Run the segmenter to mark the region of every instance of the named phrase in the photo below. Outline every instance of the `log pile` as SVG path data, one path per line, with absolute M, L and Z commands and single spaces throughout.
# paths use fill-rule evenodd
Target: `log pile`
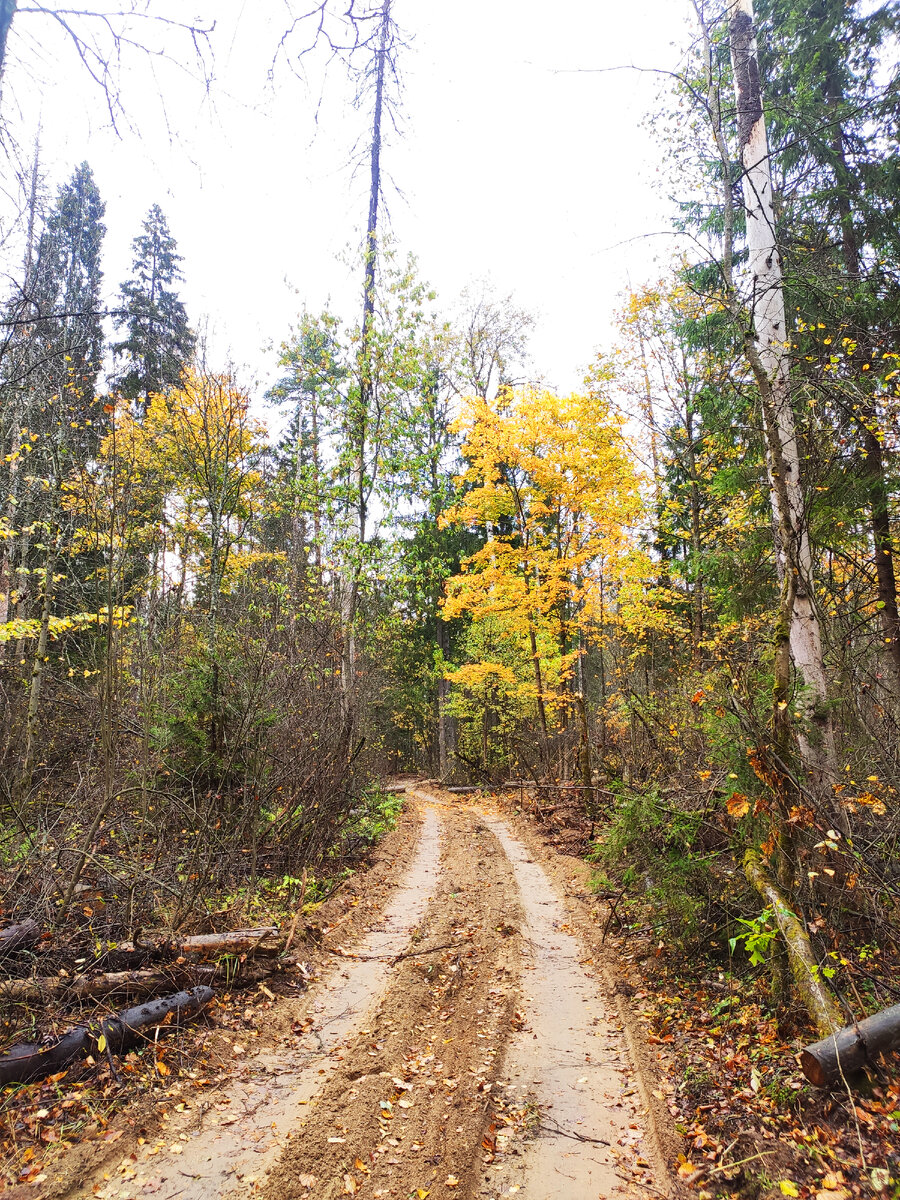
M 0 1002 L 37 1006 L 52 1003 L 68 1003 L 102 999 L 115 995 L 136 999 L 157 995 L 171 989 L 202 984 L 209 986 L 222 982 L 230 985 L 247 986 L 271 975 L 280 966 L 277 958 L 286 942 L 275 926 L 193 936 L 163 935 L 149 943 L 121 943 L 101 957 L 101 961 L 111 961 L 125 969 L 70 976 L 65 973 L 0 980 Z M 4 945 L 3 934 L 17 931 L 5 941 L 7 945 L 15 941 L 18 950 L 37 941 L 41 931 L 33 921 L 0 932 L 0 946 Z M 225 961 L 211 963 L 207 960 L 223 957 Z

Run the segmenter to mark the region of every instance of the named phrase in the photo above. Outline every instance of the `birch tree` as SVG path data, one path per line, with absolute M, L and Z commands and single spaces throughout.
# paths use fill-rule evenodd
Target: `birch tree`
M 822 631 L 814 591 L 813 566 L 796 422 L 792 405 L 790 369 L 790 334 L 786 320 L 783 271 L 773 203 L 773 181 L 763 102 L 752 0 L 735 0 L 727 12 L 736 112 L 737 157 L 740 164 L 748 261 L 740 277 L 735 268 L 735 230 L 737 219 L 731 173 L 732 162 L 709 23 L 698 5 L 705 50 L 707 109 L 719 164 L 723 209 L 723 246 L 721 269 L 725 303 L 743 332 L 744 355 L 759 393 L 775 537 L 779 585 L 778 612 L 775 627 L 773 715 L 776 745 L 785 771 L 791 739 L 791 712 L 798 714 L 795 730 L 802 760 L 813 789 L 821 798 L 836 775 L 834 734 L 823 655 Z M 799 676 L 795 695 L 792 689 L 791 664 Z

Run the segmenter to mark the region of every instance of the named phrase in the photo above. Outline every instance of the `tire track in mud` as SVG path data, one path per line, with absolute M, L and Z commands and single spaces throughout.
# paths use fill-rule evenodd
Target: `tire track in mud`
M 474 1195 L 488 1197 L 521 1193 L 529 1200 L 554 1200 L 563 1194 L 584 1200 L 656 1190 L 644 1142 L 646 1135 L 625 1036 L 611 997 L 606 997 L 581 943 L 570 933 L 566 912 L 546 872 L 498 816 L 486 813 L 483 817 L 500 842 L 514 872 L 525 915 L 525 930 L 530 941 L 530 961 L 524 964 L 522 1011 L 525 1027 L 515 1034 L 507 1051 L 500 1112 L 531 1113 L 527 1127 L 537 1136 L 515 1142 L 517 1127 L 496 1128 L 496 1142 L 504 1152 L 485 1175 Z
M 427 1194 L 433 1200 L 474 1195 L 486 1153 L 483 1140 L 517 1005 L 522 915 L 509 865 L 498 842 L 475 813 L 448 806 L 444 810 L 446 833 L 440 884 L 422 924 L 418 953 L 399 964 L 376 1014 L 331 1079 L 304 1123 L 294 1132 L 263 1190 L 267 1200 L 328 1199 L 345 1195 L 375 1198 Z
M 160 1200 L 204 1200 L 225 1195 L 239 1197 L 253 1194 L 305 1110 L 341 1065 L 342 1047 L 356 1036 L 387 984 L 393 957 L 405 950 L 423 917 L 438 879 L 442 823 L 435 807 L 425 809 L 415 858 L 394 892 L 380 923 L 337 968 L 310 989 L 308 1026 L 294 1046 L 264 1051 L 250 1060 L 247 1076 L 233 1081 L 196 1129 L 189 1114 L 172 1113 L 163 1136 L 108 1171 L 102 1184 L 77 1186 L 67 1194 L 73 1199 L 88 1195 L 103 1200 L 135 1200 L 148 1195 Z
M 212 1098 L 198 1129 L 193 1114 L 170 1112 L 164 1137 L 123 1159 L 99 1184 L 83 1183 L 67 1196 L 117 1200 L 193 1200 L 262 1195 L 268 1200 L 327 1200 L 357 1194 L 361 1200 L 426 1195 L 433 1200 L 492 1200 L 521 1193 L 523 1200 L 591 1200 L 665 1194 L 669 1188 L 651 1141 L 620 1019 L 583 942 L 573 936 L 562 901 L 551 879 L 560 869 L 536 843 L 530 851 L 497 813 L 418 789 L 408 793 L 423 821 L 415 855 L 375 930 L 304 996 L 301 1034 L 252 1057 Z M 354 888 L 362 905 L 369 904 L 363 875 Z M 272 1010 L 273 1026 L 286 1018 Z M 657 1164 L 656 1179 L 645 1154 Z

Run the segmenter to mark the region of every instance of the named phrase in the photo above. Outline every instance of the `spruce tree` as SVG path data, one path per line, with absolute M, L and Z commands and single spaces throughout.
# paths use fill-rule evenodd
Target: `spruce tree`
M 62 186 L 40 237 L 29 299 L 36 319 L 29 329 L 25 383 L 33 398 L 45 405 L 60 432 L 56 442 L 60 450 L 80 464 L 98 445 L 102 425 L 95 385 L 102 366 L 104 342 L 101 301 L 102 280 L 101 259 L 105 208 L 89 166 L 85 161 L 75 171 L 70 181 Z
M 143 224 L 143 233 L 133 240 L 133 276 L 121 288 L 122 303 L 128 314 L 117 319 L 117 328 L 127 330 L 127 336 L 112 347 L 116 358 L 122 360 L 122 368 L 114 380 L 124 396 L 146 408 L 149 396 L 181 383 L 186 365 L 192 357 L 197 339 L 189 327 L 185 308 L 173 285 L 182 278 L 179 266 L 181 259 L 164 214 L 158 205 L 152 205 Z

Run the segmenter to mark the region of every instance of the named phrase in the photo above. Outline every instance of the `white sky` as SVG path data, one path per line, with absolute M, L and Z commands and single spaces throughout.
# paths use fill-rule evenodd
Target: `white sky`
M 623 287 L 653 277 L 674 249 L 670 238 L 643 237 L 668 228 L 668 205 L 657 185 L 664 149 L 640 122 L 655 106 L 662 77 L 629 71 L 600 74 L 555 73 L 560 70 L 628 65 L 675 69 L 688 32 L 689 0 L 631 0 L 627 4 L 560 0 L 554 5 L 524 0 L 395 0 L 395 16 L 413 40 L 401 63 L 406 83 L 404 136 L 386 149 L 384 167 L 403 194 L 387 189 L 392 231 L 402 250 L 412 250 L 447 310 L 464 285 L 482 276 L 540 317 L 532 345 L 535 365 L 558 388 L 577 387 L 595 348 L 610 338 L 610 320 Z M 195 326 L 208 316 L 213 350 L 263 378 L 271 374 L 274 356 L 265 346 L 281 341 L 301 307 L 319 308 L 330 296 L 338 313 L 355 320 L 359 280 L 340 255 L 359 243 L 366 202 L 366 173 L 353 177 L 347 161 L 367 118 L 348 109 L 339 66 L 334 68 L 317 117 L 321 64 L 310 62 L 308 86 L 282 68 L 269 88 L 266 73 L 287 20 L 285 0 L 196 0 L 188 11 L 183 0 L 155 0 L 154 9 L 179 17 L 215 18 L 215 82 L 209 99 L 187 76 L 163 65 L 157 69 L 172 135 L 161 118 L 157 86 L 137 59 L 127 65 L 122 89 L 141 136 L 111 134 L 101 98 L 48 18 L 22 13 L 12 29 L 3 110 L 23 145 L 40 118 L 45 171 L 53 190 L 83 158 L 90 162 L 107 205 L 105 267 L 111 300 L 130 267 L 130 244 L 150 203 L 161 203 L 184 258 L 183 297 Z M 170 53 L 187 55 L 187 48 L 171 37 Z

